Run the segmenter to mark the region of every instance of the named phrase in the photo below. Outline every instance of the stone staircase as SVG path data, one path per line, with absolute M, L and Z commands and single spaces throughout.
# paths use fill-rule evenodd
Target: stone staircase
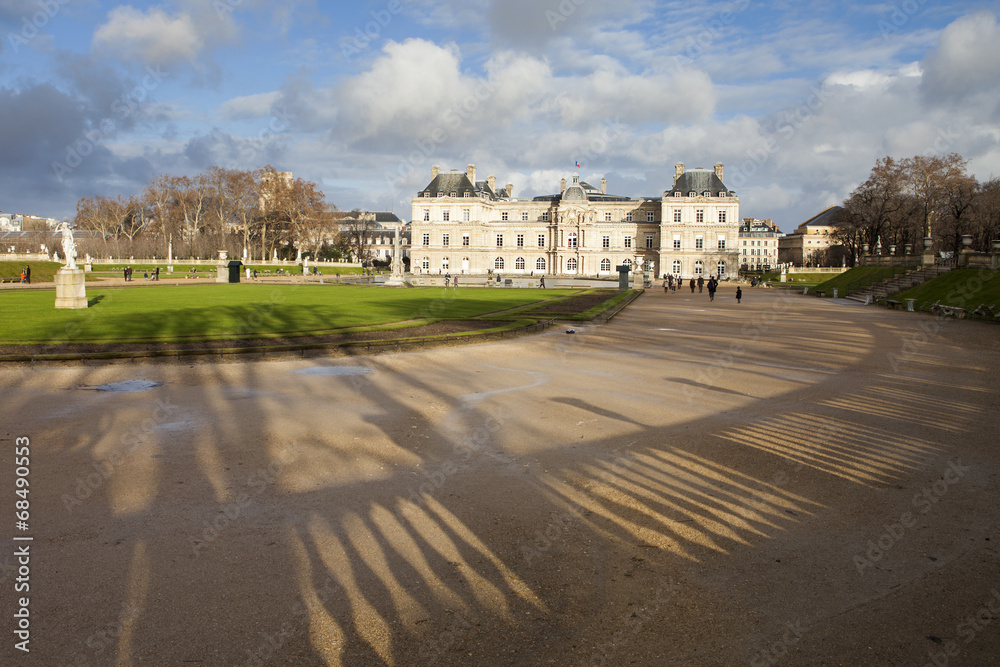
M 898 275 L 878 283 L 851 291 L 845 298 L 868 304 L 874 303 L 923 283 L 951 270 L 951 267 L 937 266 L 924 268 Z

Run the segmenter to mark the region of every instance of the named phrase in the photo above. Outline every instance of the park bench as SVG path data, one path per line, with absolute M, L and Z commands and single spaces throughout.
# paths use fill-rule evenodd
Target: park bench
M 512 287 L 513 283 L 513 279 L 505 279 L 504 282 L 504 287 Z
M 997 309 L 995 305 L 980 304 L 972 313 L 974 315 L 980 316 L 984 318 L 1000 319 L 1000 309 Z
M 964 319 L 967 313 L 964 308 L 943 305 L 936 301 L 931 307 L 931 313 L 938 314 L 944 317 L 953 317 L 957 319 Z
M 895 309 L 902 306 L 902 302 L 898 300 L 886 299 L 885 304 L 890 308 Z
M 823 290 L 816 290 L 815 295 L 821 298 L 825 297 L 827 293 Z

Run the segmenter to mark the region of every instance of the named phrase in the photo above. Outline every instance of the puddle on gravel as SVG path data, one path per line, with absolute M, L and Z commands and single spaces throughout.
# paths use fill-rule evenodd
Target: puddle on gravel
M 129 380 L 125 381 L 103 384 L 94 388 L 98 391 L 102 391 L 126 393 L 133 393 L 145 391 L 161 386 L 161 383 L 147 380 Z
M 366 367 L 358 366 L 317 366 L 296 371 L 297 374 L 327 376 L 356 376 L 365 375 L 371 373 L 371 369 Z

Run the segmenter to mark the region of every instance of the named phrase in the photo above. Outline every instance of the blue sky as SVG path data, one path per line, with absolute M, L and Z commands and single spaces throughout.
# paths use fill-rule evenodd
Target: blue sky
M 551 193 L 581 162 L 580 177 L 596 182 L 604 175 L 613 194 L 656 197 L 671 185 L 675 162 L 698 168 L 724 163 L 725 183 L 741 195 L 741 216 L 773 218 L 785 232 L 831 204 L 840 203 L 881 157 L 960 152 L 981 180 L 1000 173 L 1000 2 L 910 0 L 886 3 L 607 0 L 386 0 L 343 3 L 206 0 L 122 4 L 92 0 L 0 0 L 0 211 L 70 219 L 81 196 L 136 193 L 157 174 L 195 174 L 212 165 L 247 169 L 269 164 L 320 184 L 330 202 L 341 208 L 391 209 L 408 219 L 411 196 L 428 182 L 431 165 L 460 169 L 474 162 L 480 176 L 514 184 L 516 197 Z

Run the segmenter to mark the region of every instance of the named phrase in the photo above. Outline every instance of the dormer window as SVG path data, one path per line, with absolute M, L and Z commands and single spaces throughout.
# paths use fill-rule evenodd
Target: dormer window
M 690 191 L 689 194 L 690 197 L 694 197 L 698 194 L 694 191 Z
M 444 196 L 444 192 L 443 191 L 439 191 L 438 193 L 438 197 L 442 197 Z
M 471 192 L 469 191 L 465 191 L 464 193 L 464 197 L 467 198 L 471 197 Z
M 711 197 L 711 192 L 709 191 L 705 191 L 703 194 L 704 197 L 709 198 Z
M 450 197 L 454 197 L 453 198 L 457 196 L 457 193 L 454 191 L 453 190 L 450 194 Z
M 679 191 L 675 191 L 674 194 L 675 197 L 678 198 L 682 197 L 682 193 Z

